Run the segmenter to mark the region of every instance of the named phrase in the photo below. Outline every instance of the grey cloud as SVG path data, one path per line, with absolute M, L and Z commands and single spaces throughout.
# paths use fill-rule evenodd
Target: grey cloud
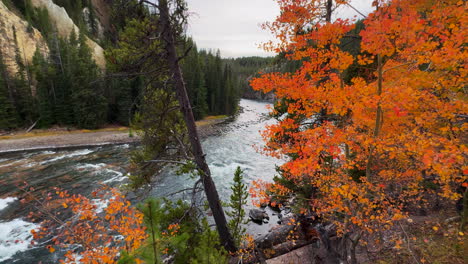
M 195 40 L 199 48 L 208 49 L 220 49 L 222 57 L 263 56 L 270 56 L 275 54 L 268 53 L 258 48 L 259 44 L 273 39 L 271 35 L 260 28 L 260 24 L 268 21 L 272 21 L 279 14 L 279 8 L 274 0 L 187 0 L 190 13 L 188 32 Z M 372 12 L 371 4 L 372 0 L 353 0 L 352 5 L 365 14 Z M 351 18 L 358 13 L 347 7 L 337 10 L 336 14 L 341 17 Z

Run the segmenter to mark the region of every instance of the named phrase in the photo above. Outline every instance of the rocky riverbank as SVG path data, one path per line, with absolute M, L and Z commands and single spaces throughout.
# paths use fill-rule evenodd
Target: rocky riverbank
M 76 149 L 100 146 L 126 144 L 139 144 L 139 134 L 130 131 L 128 127 L 114 127 L 97 130 L 71 130 L 64 128 L 57 128 L 46 130 L 37 130 L 27 133 L 16 132 L 5 134 L 0 137 L 0 154 L 45 150 Z M 216 116 L 214 117 L 208 117 L 203 120 L 197 121 L 200 137 L 203 138 L 219 133 L 218 124 L 229 121 L 226 116 Z

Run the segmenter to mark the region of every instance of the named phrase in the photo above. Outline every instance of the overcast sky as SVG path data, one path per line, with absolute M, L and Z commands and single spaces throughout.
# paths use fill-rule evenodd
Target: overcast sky
M 264 22 L 273 20 L 279 13 L 279 8 L 274 0 L 187 0 L 191 14 L 189 21 L 189 33 L 195 40 L 199 48 L 208 49 L 220 49 L 222 57 L 263 56 L 274 55 L 269 54 L 258 48 L 258 44 L 266 41 L 272 39 L 269 33 L 261 29 L 259 25 Z M 364 14 L 368 14 L 372 9 L 371 4 L 372 0 L 354 0 L 352 5 Z M 358 14 L 350 8 L 345 8 L 336 11 L 336 16 L 350 18 Z

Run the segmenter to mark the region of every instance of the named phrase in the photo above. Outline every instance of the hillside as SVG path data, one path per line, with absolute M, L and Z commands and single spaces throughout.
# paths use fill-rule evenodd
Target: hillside
M 11 73 L 17 73 L 17 66 L 13 63 L 15 59 L 15 39 L 14 35 L 16 32 L 17 44 L 21 56 L 28 64 L 32 63 L 32 59 L 37 47 L 40 49 L 44 55 L 49 55 L 49 47 L 44 37 L 40 31 L 26 19 L 24 14 L 9 0 L 0 2 L 0 14 L 3 19 L 0 23 L 0 35 L 1 51 L 4 57 L 4 61 Z M 73 29 L 77 35 L 81 31 L 70 17 L 65 9 L 57 5 L 51 0 L 32 0 L 31 3 L 34 8 L 47 10 L 51 22 L 56 28 L 58 35 L 63 38 L 68 37 Z M 105 68 L 105 64 L 104 51 L 102 47 L 88 37 L 86 43 L 92 49 L 93 58 L 102 69 Z
M 0 130 L 9 130 L 34 128 L 47 128 L 57 125 L 63 127 L 94 129 L 107 124 L 128 126 L 137 113 L 150 111 L 144 105 L 154 106 L 154 102 L 147 102 L 142 98 L 150 98 L 155 89 L 166 89 L 153 75 L 164 73 L 164 67 L 151 74 L 145 74 L 153 70 L 154 66 L 166 63 L 152 54 L 154 47 L 147 47 L 148 36 L 159 38 L 155 25 L 148 24 L 145 20 L 155 16 L 148 7 L 136 1 L 84 0 L 76 1 L 54 0 L 27 0 L 23 1 L 1 0 L 0 5 L 0 13 L 3 19 L 0 23 Z M 190 98 L 196 119 L 202 119 L 208 115 L 232 115 L 237 113 L 239 100 L 248 86 L 247 79 L 266 63 L 241 65 L 237 62 L 221 58 L 220 52 L 208 51 L 196 48 L 196 43 L 181 31 L 179 48 L 189 50 L 181 64 Z M 148 57 L 155 59 L 152 63 L 144 65 L 139 62 Z M 250 62 L 256 58 L 247 58 L 243 61 Z

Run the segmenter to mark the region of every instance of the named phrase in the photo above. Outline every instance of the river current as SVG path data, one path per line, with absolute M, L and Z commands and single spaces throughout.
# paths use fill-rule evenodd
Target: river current
M 32 263 L 54 263 L 58 262 L 60 251 L 53 254 L 44 249 L 44 244 L 31 246 L 31 230 L 41 227 L 38 223 L 33 223 L 26 217 L 30 211 L 36 210 L 34 207 L 20 203 L 21 192 L 16 186 L 24 180 L 35 189 L 34 193 L 47 192 L 56 186 L 74 193 L 88 195 L 101 183 L 117 188 L 126 182 L 128 175 L 127 169 L 129 152 L 135 147 L 128 145 L 119 145 L 66 151 L 44 151 L 6 155 L 0 156 L 0 264 L 15 263 L 27 264 Z M 262 140 L 259 132 L 274 121 L 268 118 L 268 112 L 266 103 L 243 99 L 240 103 L 242 111 L 232 122 L 218 125 L 219 134 L 204 139 L 202 143 L 212 175 L 222 200 L 228 201 L 234 171 L 238 165 L 245 171 L 244 179 L 248 186 L 255 179 L 271 180 L 275 173 L 275 165 L 282 162 L 263 155 L 257 152 L 253 145 L 261 146 Z M 195 180 L 183 175 L 177 175 L 170 171 L 158 176 L 151 191 L 146 196 L 163 197 L 180 189 L 192 187 Z M 250 223 L 247 227 L 248 232 L 255 236 L 264 233 L 277 221 L 270 210 L 270 224 L 260 225 Z M 99 210 L 106 206 L 105 201 L 96 201 Z

